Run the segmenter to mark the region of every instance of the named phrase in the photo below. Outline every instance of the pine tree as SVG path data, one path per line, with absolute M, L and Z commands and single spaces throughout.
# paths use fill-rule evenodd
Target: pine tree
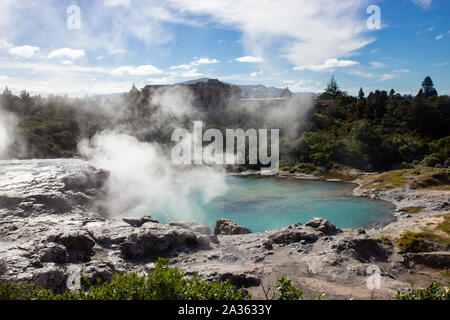
M 331 99 L 335 99 L 341 91 L 340 91 L 336 81 L 335 82 L 334 75 L 332 75 L 331 79 L 324 91 L 324 92 L 321 96 L 322 98 Z
M 395 90 L 393 89 L 391 89 L 389 93 L 389 98 L 393 99 L 391 98 L 393 98 L 395 94 Z
M 358 96 L 358 97 L 361 101 L 362 100 L 365 98 L 365 94 L 362 87 L 359 89 Z
M 427 76 L 422 83 L 423 95 L 424 98 L 428 98 L 432 96 L 437 96 L 438 94 L 435 88 L 432 80 L 431 77 Z

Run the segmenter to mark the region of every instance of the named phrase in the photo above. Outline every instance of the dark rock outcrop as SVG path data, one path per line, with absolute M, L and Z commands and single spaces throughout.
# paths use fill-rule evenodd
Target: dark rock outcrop
M 338 252 L 347 254 L 362 262 L 383 261 L 387 261 L 389 253 L 383 245 L 381 240 L 368 237 L 369 236 L 358 236 L 360 237 L 346 238 L 342 239 L 332 246 L 332 249 L 334 249 Z
M 421 253 L 410 253 L 406 255 L 407 258 L 415 263 L 427 266 L 433 268 L 439 268 L 437 269 L 448 268 L 450 265 L 450 252 L 425 252 Z
M 276 244 L 289 244 L 304 241 L 310 243 L 317 241 L 319 237 L 319 232 L 313 229 L 303 227 L 299 222 L 286 228 L 281 229 L 275 232 L 268 237 L 269 243 Z
M 251 233 L 251 230 L 245 227 L 239 225 L 235 222 L 231 220 L 227 219 L 218 219 L 214 230 L 214 234 L 217 235 L 234 235 L 247 234 Z
M 306 223 L 305 226 L 310 227 L 317 230 L 326 235 L 334 235 L 343 231 L 341 230 L 329 222 L 327 219 L 323 218 L 313 218 L 313 219 Z

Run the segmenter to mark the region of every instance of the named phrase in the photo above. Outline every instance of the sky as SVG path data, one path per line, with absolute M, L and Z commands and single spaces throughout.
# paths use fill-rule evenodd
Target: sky
M 361 86 L 366 93 L 378 89 L 415 94 L 425 76 L 431 76 L 440 94 L 450 94 L 450 1 L 445 0 L 211 0 L 93 0 L 0 0 L 0 87 L 8 86 L 15 94 L 24 89 L 34 94 L 65 94 L 73 96 L 108 94 L 128 91 L 134 82 L 138 88 L 150 84 L 171 84 L 204 77 L 217 79 L 234 84 L 260 84 L 290 89 L 296 92 L 321 92 L 333 73 L 341 89 L 355 95 Z

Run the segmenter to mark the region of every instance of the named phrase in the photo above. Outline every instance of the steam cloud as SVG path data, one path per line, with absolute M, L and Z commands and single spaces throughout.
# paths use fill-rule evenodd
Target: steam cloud
M 10 147 L 13 145 L 17 120 L 15 116 L 3 110 L 0 105 L 0 159 L 5 159 L 9 157 Z
M 222 167 L 199 166 L 177 166 L 172 163 L 169 152 L 166 147 L 155 142 L 143 142 L 138 138 L 159 131 L 167 131 L 172 128 L 189 126 L 195 120 L 201 120 L 205 114 L 194 106 L 193 93 L 187 88 L 180 85 L 156 89 L 149 104 L 144 106 L 151 115 L 150 119 L 130 126 L 119 126 L 99 133 L 89 140 L 82 140 L 78 146 L 79 152 L 98 168 L 105 169 L 111 173 L 107 186 L 108 191 L 107 198 L 99 203 L 111 215 L 141 215 L 145 214 L 170 215 L 164 220 L 191 221 L 202 222 L 205 212 L 191 200 L 193 194 L 205 203 L 226 192 L 227 188 L 225 171 Z M 303 97 L 290 100 L 281 100 L 273 107 L 264 102 L 256 101 L 243 109 L 242 106 L 229 106 L 229 114 L 243 116 L 251 124 L 255 120 L 268 128 L 284 128 L 286 135 L 294 137 L 302 125 L 306 114 L 313 104 L 311 98 Z M 107 110 L 107 102 L 100 110 Z M 118 118 L 124 113 L 117 111 Z

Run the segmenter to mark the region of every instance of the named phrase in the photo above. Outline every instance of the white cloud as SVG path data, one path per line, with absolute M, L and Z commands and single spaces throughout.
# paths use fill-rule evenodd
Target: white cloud
M 132 75 L 141 76 L 159 74 L 163 73 L 163 71 L 152 65 L 142 65 L 137 67 L 131 66 L 122 66 L 115 69 L 111 71 L 112 76 L 113 75 L 127 75 L 125 74 Z
M 131 0 L 103 0 L 104 5 L 107 6 L 111 7 L 118 6 L 129 6 L 131 2 Z
M 259 57 L 249 56 L 243 56 L 245 57 L 240 57 L 235 59 L 236 61 L 244 63 L 259 63 L 263 62 L 263 59 Z
M 8 42 L 8 41 L 4 39 L 0 39 L 0 49 L 7 49 L 11 47 L 13 46 L 9 43 Z
M 251 77 L 255 77 L 261 75 L 263 75 L 264 71 L 263 73 L 263 70 L 258 71 L 260 72 L 254 72 L 250 74 Z
M 443 38 L 444 37 L 442 34 L 437 36 L 436 35 L 435 40 L 439 40 Z
M 182 78 L 183 77 L 191 78 L 198 77 L 202 76 L 202 74 L 198 72 L 197 68 L 193 68 L 193 69 L 187 71 L 181 74 Z
M 170 67 L 171 70 L 190 70 L 197 66 L 203 65 L 206 64 L 215 64 L 220 62 L 220 61 L 216 59 L 202 58 L 196 58 L 189 64 L 184 64 Z
M 331 59 L 327 59 L 323 64 L 307 66 L 300 66 L 294 67 L 294 70 L 306 70 L 319 71 L 332 70 L 336 68 L 341 68 L 353 66 L 359 64 L 359 62 L 350 60 L 339 60 L 335 58 Z
M 388 74 L 384 74 L 380 77 L 379 81 L 384 81 L 392 79 L 397 77 L 396 75 L 391 73 L 386 73 Z
M 219 60 L 215 59 L 204 58 L 200 58 L 195 60 L 190 65 L 197 66 L 204 64 L 215 64 L 220 62 Z
M 115 55 L 124 54 L 128 51 L 124 49 L 112 49 L 110 52 L 111 55 Z
M 353 75 L 359 76 L 365 78 L 374 78 L 375 76 L 374 74 L 370 72 L 366 72 L 358 70 L 352 70 L 347 72 L 348 74 Z
M 373 69 L 375 69 L 384 68 L 386 65 L 384 63 L 377 61 L 373 61 L 369 63 Z
M 81 58 L 85 56 L 85 54 L 84 50 L 76 50 L 69 48 L 63 48 L 55 50 L 54 50 L 49 53 L 48 58 L 61 58 L 61 57 L 74 60 L 77 59 Z
M 244 49 L 253 56 L 266 56 L 273 52 L 277 55 L 285 58 L 296 66 L 318 65 L 329 59 L 342 57 L 361 48 L 375 40 L 365 37 L 368 32 L 366 24 L 366 17 L 362 13 L 366 10 L 368 1 L 364 0 L 349 0 L 345 1 L 325 0 L 287 0 L 282 2 L 274 0 L 250 0 L 246 1 L 230 0 L 170 0 L 172 6 L 183 12 L 205 17 L 210 21 L 242 32 Z
M 24 45 L 26 46 L 14 47 L 9 50 L 9 52 L 10 54 L 22 57 L 29 58 L 33 56 L 34 54 L 40 50 L 39 47 L 30 46 L 28 45 Z
M 177 70 L 181 69 L 184 70 L 188 70 L 192 68 L 190 64 L 182 64 L 184 65 L 173 66 L 169 68 L 173 70 Z
M 432 0 L 410 0 L 410 1 L 419 6 L 423 8 L 424 9 L 426 9 L 430 7 L 432 3 Z

